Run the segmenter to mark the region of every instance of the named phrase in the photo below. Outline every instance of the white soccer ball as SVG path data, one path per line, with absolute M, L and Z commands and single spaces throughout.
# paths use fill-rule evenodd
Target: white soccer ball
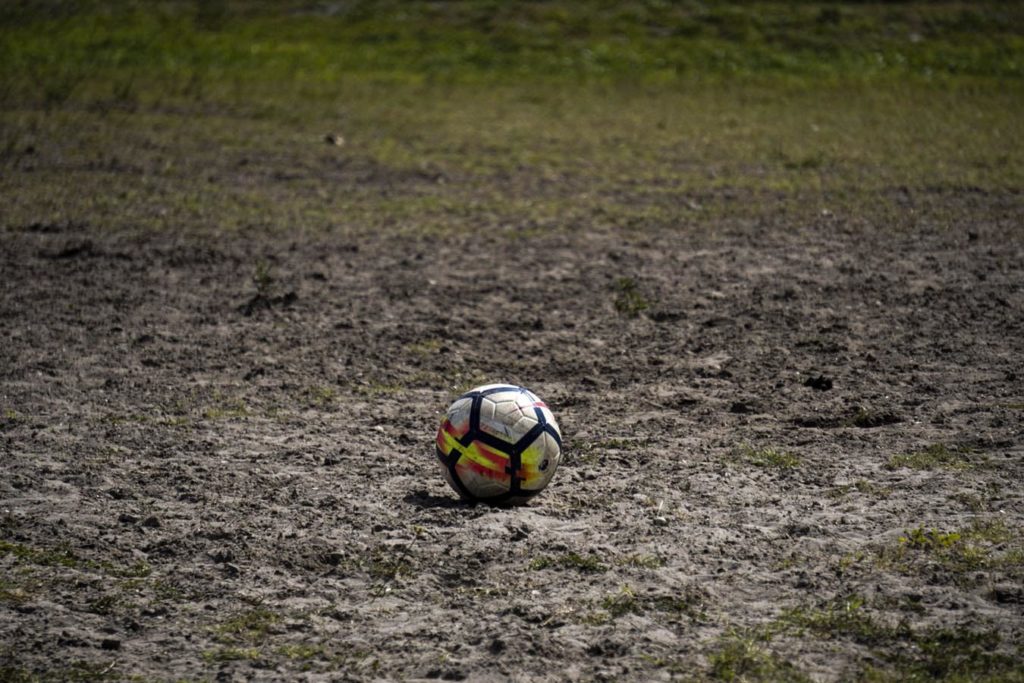
M 436 451 L 445 479 L 463 499 L 498 504 L 522 504 L 545 488 L 555 473 L 561 458 L 561 433 L 555 417 L 543 401 L 527 389 L 515 385 L 493 384 L 474 388 L 453 402 L 441 423 L 436 438 Z

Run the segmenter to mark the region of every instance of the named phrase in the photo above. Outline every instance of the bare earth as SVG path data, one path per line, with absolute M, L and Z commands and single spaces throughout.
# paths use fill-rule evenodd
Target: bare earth
M 940 198 L 955 207 L 981 202 L 995 219 L 943 231 L 925 224 L 895 232 L 838 215 L 794 225 L 732 221 L 698 232 L 499 234 L 422 238 L 240 235 L 202 238 L 108 233 L 86 224 L 0 225 L 0 672 L 9 680 L 562 680 L 728 679 L 730 656 L 752 677 L 850 680 L 874 669 L 892 676 L 1020 671 L 1024 641 L 1024 434 L 1024 256 L 1020 196 L 975 196 L 967 190 Z M 438 419 L 452 398 L 472 384 L 518 382 L 545 398 L 562 424 L 567 453 L 551 486 L 528 506 L 501 510 L 461 503 L 443 482 L 431 445 Z M 918 467 L 899 457 L 927 451 L 942 457 Z

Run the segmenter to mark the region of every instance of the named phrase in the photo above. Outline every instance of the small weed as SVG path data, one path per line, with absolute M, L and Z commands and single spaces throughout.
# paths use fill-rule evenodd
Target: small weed
M 899 423 L 901 420 L 899 416 L 890 411 L 876 410 L 860 407 L 852 417 L 847 420 L 846 425 L 861 428 L 874 428 Z
M 405 349 L 410 353 L 419 357 L 424 358 L 436 355 L 444 345 L 443 340 L 433 338 L 409 344 Z
M 271 267 L 267 262 L 262 260 L 256 263 L 252 277 L 252 281 L 257 290 L 257 297 L 270 300 L 273 287 L 276 281 L 272 274 Z
M 875 645 L 906 636 L 909 631 L 905 624 L 892 627 L 880 622 L 864 610 L 864 600 L 857 596 L 851 596 L 830 603 L 822 608 L 812 609 L 797 608 L 785 611 L 779 620 L 783 624 L 808 631 L 819 637 L 826 638 L 850 638 L 856 642 L 868 645 Z
M 13 428 L 17 425 L 20 419 L 18 413 L 11 409 L 5 409 L 1 415 L 0 413 L 0 432 Z
M 892 493 L 892 489 L 888 487 L 883 487 L 867 480 L 862 479 L 850 484 L 844 484 L 831 489 L 828 493 L 831 497 L 840 498 L 854 490 L 865 495 L 881 498 L 887 497 Z
M 293 644 L 282 646 L 277 648 L 277 652 L 281 655 L 289 659 L 298 660 L 310 659 L 322 653 L 323 649 L 320 645 L 315 645 Z
M 336 391 L 330 387 L 320 386 L 310 386 L 304 393 L 304 398 L 307 404 L 312 407 L 325 408 L 334 404 L 338 400 L 338 395 Z
M 972 541 L 980 541 L 995 544 L 1005 543 L 1019 537 L 1019 535 L 1009 528 L 1004 520 L 998 518 L 992 519 L 979 519 L 973 519 L 970 527 L 962 532 L 965 539 Z
M 158 580 L 153 583 L 153 588 L 157 601 L 164 601 L 174 603 L 180 602 L 188 599 L 188 595 L 186 591 L 177 584 L 173 582 L 165 580 Z
M 1018 533 L 1008 527 L 1003 520 L 984 520 L 978 519 L 964 530 L 947 532 L 919 527 L 904 531 L 896 547 L 881 548 L 877 552 L 877 563 L 883 567 L 890 567 L 902 573 L 912 573 L 918 570 L 921 562 L 934 562 L 954 575 L 954 580 L 961 581 L 974 572 L 999 568 L 1017 567 L 1023 554 L 1020 548 L 1005 549 L 1002 553 L 995 552 L 998 547 L 1019 537 Z
M 239 614 L 213 629 L 217 640 L 224 643 L 243 642 L 259 642 L 265 639 L 273 627 L 280 620 L 280 616 L 266 608 L 259 606 Z
M 954 532 L 940 532 L 935 529 L 926 530 L 922 526 L 905 532 L 905 535 L 900 537 L 898 542 L 909 548 L 927 551 L 950 548 L 961 539 L 961 534 Z
M 850 568 L 864 560 L 866 554 L 862 551 L 858 551 L 853 553 L 845 555 L 839 559 L 837 567 L 837 572 L 839 576 L 843 576 Z
M 108 594 L 91 601 L 88 605 L 88 611 L 100 615 L 109 615 L 115 612 L 116 608 L 121 604 L 122 599 L 118 596 Z
M 611 619 L 610 615 L 607 612 L 599 610 L 585 612 L 579 616 L 579 623 L 590 626 L 600 626 L 608 623 Z
M 986 503 L 982 497 L 974 494 L 964 493 L 956 493 L 949 496 L 949 500 L 951 500 L 961 504 L 969 510 L 976 513 L 981 512 L 986 509 Z
M 628 586 L 623 586 L 619 593 L 606 597 L 602 602 L 601 606 L 608 613 L 612 619 L 631 613 L 642 613 L 643 609 L 638 600 L 635 592 Z
M 992 680 L 1000 679 L 999 672 L 1010 672 L 1016 667 L 1018 675 L 1022 673 L 1019 662 L 994 652 L 1000 641 L 1000 635 L 994 631 L 975 631 L 968 629 L 955 630 L 946 628 L 934 628 L 917 634 L 911 639 L 922 656 L 909 663 L 897 659 L 904 680 L 941 680 L 959 676 L 964 680 L 977 680 L 979 676 L 992 676 Z
M 204 660 L 211 663 L 259 659 L 261 655 L 260 650 L 256 648 L 224 647 L 205 651 L 202 656 Z
M 68 548 L 50 549 L 37 549 L 24 545 L 0 540 L 0 554 L 13 554 L 20 562 L 44 566 L 77 567 L 80 562 Z
M 641 313 L 650 307 L 650 303 L 644 295 L 640 292 L 638 284 L 633 278 L 627 277 L 621 277 L 616 280 L 615 287 L 617 293 L 614 302 L 615 309 L 620 313 L 632 317 L 637 317 Z
M 796 468 L 800 465 L 800 458 L 794 453 L 769 447 L 761 448 L 756 448 L 748 444 L 744 444 L 738 448 L 738 457 L 742 460 L 757 467 L 784 470 Z
M 794 666 L 766 648 L 770 637 L 756 631 L 741 631 L 731 630 L 722 640 L 718 649 L 709 655 L 710 675 L 713 679 L 730 682 L 735 681 L 749 682 L 758 681 L 807 681 L 811 680 Z
M 888 487 L 882 487 L 867 480 L 862 479 L 855 482 L 854 487 L 858 492 L 879 497 L 887 497 L 892 493 L 892 489 Z
M 779 571 L 783 571 L 796 567 L 807 558 L 800 558 L 796 553 L 789 553 L 788 555 L 772 565 L 774 570 Z
M 705 621 L 707 616 L 702 609 L 704 597 L 699 591 L 691 588 L 685 588 L 677 595 L 638 595 L 629 585 L 624 585 L 619 592 L 605 597 L 601 602 L 597 618 L 601 623 L 618 618 L 627 614 L 644 614 L 652 612 L 666 614 L 672 616 L 685 616 L 694 621 Z
M 623 566 L 647 569 L 656 569 L 664 566 L 664 560 L 658 556 L 652 555 L 644 555 L 634 554 L 617 560 L 616 564 Z
M 966 449 L 950 448 L 943 444 L 935 444 L 925 449 L 906 454 L 894 455 L 886 465 L 887 469 L 908 468 L 922 470 L 931 470 L 941 468 L 955 470 L 962 470 L 971 468 L 971 463 L 962 456 L 970 451 Z
M 534 570 L 541 570 L 550 568 L 575 570 L 584 573 L 602 573 L 608 571 L 608 566 L 603 563 L 594 555 L 583 556 L 573 552 L 553 557 L 547 556 L 534 559 L 530 564 L 530 568 Z
M 251 411 L 241 398 L 231 399 L 222 396 L 218 393 L 214 397 L 215 404 L 204 409 L 203 414 L 204 419 L 210 420 L 233 419 L 245 418 L 251 416 Z
M 858 679 L 875 681 L 894 680 L 944 680 L 952 677 L 956 680 L 1003 680 L 999 674 L 1020 670 L 1012 658 L 994 653 L 999 643 L 999 634 L 994 631 L 974 631 L 967 629 L 932 628 L 916 631 L 903 621 L 895 625 L 885 624 L 866 612 L 864 599 L 857 596 L 849 596 L 832 602 L 820 608 L 787 610 L 778 620 L 780 624 L 825 639 L 845 638 L 870 647 L 894 666 L 893 670 L 867 670 Z M 917 601 L 901 604 L 900 608 L 920 614 L 924 608 Z
M 397 555 L 389 551 L 377 550 L 371 556 L 366 564 L 366 570 L 370 577 L 379 581 L 390 581 L 411 574 L 413 567 L 405 555 Z
M 109 565 L 109 567 L 105 567 L 111 575 L 129 579 L 146 578 L 152 573 L 152 567 L 144 561 L 140 560 L 132 564 L 125 567 L 121 567 L 114 565 Z
M 26 591 L 24 587 L 10 581 L 0 578 L 0 603 L 4 603 L 14 605 L 18 605 L 24 603 L 30 598 L 30 594 Z

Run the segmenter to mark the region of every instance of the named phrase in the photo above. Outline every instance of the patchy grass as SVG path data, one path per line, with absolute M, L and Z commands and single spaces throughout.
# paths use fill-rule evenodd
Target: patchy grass
M 14 409 L 4 409 L 0 415 L 0 432 L 14 428 L 23 419 Z
M 412 572 L 412 566 L 406 558 L 402 557 L 397 557 L 385 554 L 376 554 L 369 562 L 367 566 L 367 571 L 372 578 L 380 580 L 392 580 L 402 576 L 407 575 Z
M 899 538 L 899 543 L 907 548 L 928 551 L 948 550 L 957 544 L 961 539 L 961 534 L 957 532 L 941 532 L 934 529 L 926 529 L 919 527 L 905 532 L 905 535 Z
M 80 566 L 81 562 L 75 555 L 69 547 L 64 546 L 52 549 L 38 548 L 12 542 L 0 540 L 0 554 L 12 554 L 20 563 L 44 566 L 59 566 L 73 568 Z
M 741 630 L 731 629 L 721 640 L 717 648 L 708 655 L 709 673 L 711 679 L 730 682 L 753 681 L 803 682 L 812 680 L 797 668 L 773 652 L 768 648 L 771 638 L 770 634 L 757 630 Z
M 256 289 L 256 296 L 269 300 L 273 295 L 273 290 L 277 280 L 273 274 L 271 265 L 265 261 L 261 260 L 256 263 L 251 280 Z
M 316 385 L 306 388 L 301 397 L 304 402 L 310 407 L 321 409 L 327 409 L 338 403 L 339 399 L 339 394 L 337 390 L 331 387 Z
M 698 590 L 691 587 L 685 587 L 676 594 L 638 594 L 630 585 L 625 585 L 617 592 L 606 596 L 600 603 L 600 608 L 586 616 L 585 622 L 597 624 L 616 619 L 628 614 L 643 614 L 656 613 L 673 617 L 686 617 L 690 620 L 699 622 L 706 621 L 707 616 L 703 609 L 704 595 Z
M 616 564 L 620 566 L 651 570 L 664 566 L 664 560 L 656 555 L 642 554 L 633 554 L 616 560 Z
M 770 447 L 757 448 L 749 444 L 742 444 L 735 452 L 736 461 L 743 462 L 761 468 L 781 470 L 790 470 L 799 467 L 801 463 L 800 457 L 792 452 Z
M 850 640 L 868 647 L 889 665 L 884 668 L 868 667 L 857 677 L 862 680 L 1015 680 L 1024 670 L 1013 658 L 996 651 L 1001 639 L 996 631 L 946 627 L 915 629 L 904 621 L 890 623 L 871 611 L 862 597 L 854 595 L 840 598 L 815 608 L 797 608 L 784 611 L 778 621 L 783 628 L 794 629 L 797 635 L 810 634 L 817 638 Z
M 829 496 L 835 498 L 842 498 L 855 491 L 861 494 L 875 498 L 885 498 L 892 494 L 892 489 L 889 487 L 881 486 L 875 483 L 865 479 L 861 479 L 849 484 L 844 484 L 836 486 L 828 491 Z
M 631 277 L 620 277 L 615 282 L 616 295 L 613 302 L 616 311 L 629 317 L 636 317 L 649 308 L 651 303 L 641 292 L 638 283 Z
M 483 230 L 510 235 L 553 230 L 644 230 L 653 226 L 704 231 L 714 218 L 741 219 L 778 215 L 819 222 L 823 211 L 884 221 L 895 230 L 925 219 L 947 226 L 959 218 L 940 197 L 953 187 L 1000 193 L 1024 185 L 1024 124 L 1020 120 L 1023 8 L 928 3 L 834 6 L 814 3 L 724 3 L 706 8 L 675 3 L 574 6 L 558 0 L 513 10 L 488 3 L 372 3 L 332 15 L 293 10 L 285 3 L 227 3 L 222 22 L 198 29 L 194 3 L 76 3 L 48 13 L 41 3 L 19 3 L 0 17 L 0 165 L 7 226 L 82 220 L 114 230 L 369 234 L 380 232 L 438 236 Z M 650 305 L 649 295 L 628 287 L 615 298 L 630 316 Z M 274 280 L 268 266 L 256 263 L 255 289 L 268 296 Z M 325 132 L 343 132 L 345 146 L 323 144 Z M 897 204 L 895 196 L 914 198 L 913 216 Z M 983 220 L 976 208 L 962 211 L 974 221 Z
M 125 680 L 122 672 L 117 670 L 116 661 L 112 663 L 106 662 L 102 663 L 82 661 L 75 661 L 66 663 L 58 663 L 44 671 L 30 670 L 0 664 L 0 680 L 10 683 L 86 683 L 104 681 L 118 681 Z
M 948 499 L 961 505 L 972 512 L 979 513 L 987 510 L 988 506 L 986 500 L 981 496 L 974 494 L 962 492 L 958 492 L 949 495 Z
M 295 644 L 291 644 L 278 647 L 275 651 L 282 656 L 292 660 L 305 660 L 320 656 L 324 652 L 324 648 L 319 645 Z
M 847 638 L 859 643 L 869 645 L 883 644 L 893 640 L 905 637 L 910 632 L 905 624 L 889 625 L 868 613 L 864 608 L 864 600 L 856 595 L 837 600 L 817 609 L 796 608 L 785 611 L 779 620 L 782 624 L 826 638 Z
M 241 642 L 259 643 L 265 640 L 275 626 L 281 619 L 280 615 L 262 606 L 258 606 L 240 613 L 213 628 L 214 635 L 217 640 L 226 644 Z
M 1017 573 L 1024 567 L 1024 550 L 1020 546 L 1020 530 L 1010 528 L 1002 519 L 975 519 L 967 529 L 944 531 L 932 528 L 918 527 L 904 531 L 895 547 L 882 547 L 877 552 L 877 563 L 884 568 L 892 568 L 904 574 L 912 574 L 921 571 L 924 566 L 933 565 L 947 572 L 955 583 L 969 581 L 973 573 L 995 569 Z
M 260 659 L 262 655 L 260 649 L 253 647 L 235 647 L 231 646 L 206 650 L 201 654 L 204 660 L 211 663 L 216 663 L 236 661 L 255 660 Z
M 31 599 L 31 593 L 29 587 L 23 582 L 13 581 L 8 578 L 0 578 L 0 603 L 5 603 L 13 605 L 19 605 Z
M 972 464 L 964 456 L 970 453 L 969 449 L 955 447 L 951 448 L 943 444 L 933 444 L 927 448 L 909 453 L 896 455 L 891 458 L 886 465 L 887 469 L 906 468 L 924 470 L 944 469 L 957 470 L 963 470 L 971 468 Z

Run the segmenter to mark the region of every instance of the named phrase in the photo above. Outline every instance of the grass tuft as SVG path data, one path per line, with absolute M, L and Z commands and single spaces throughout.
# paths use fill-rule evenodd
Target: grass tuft
M 0 541 L 0 555 L 7 554 L 12 554 L 22 563 L 44 566 L 60 566 L 72 568 L 79 566 L 80 561 L 69 548 L 64 547 L 52 549 L 35 548 L 21 544 L 4 541 Z
M 849 595 L 817 608 L 798 608 L 785 611 L 778 620 L 783 627 L 824 639 L 848 639 L 873 649 L 889 665 L 882 668 L 868 667 L 857 678 L 861 680 L 883 681 L 954 680 L 963 681 L 986 680 L 1018 680 L 1022 671 L 1017 661 L 996 651 L 1001 639 L 997 631 L 943 627 L 915 630 L 903 621 L 891 626 L 868 612 L 864 598 Z
M 644 311 L 650 308 L 650 302 L 641 292 L 638 283 L 631 277 L 619 277 L 615 283 L 616 295 L 614 301 L 614 307 L 620 313 L 630 317 L 637 317 Z
M 600 602 L 600 609 L 587 615 L 586 622 L 596 624 L 605 623 L 628 614 L 640 615 L 654 613 L 665 615 L 671 618 L 686 617 L 693 622 L 702 622 L 708 620 L 703 608 L 705 596 L 698 590 L 688 586 L 674 594 L 638 594 L 630 585 L 624 585 L 618 592 L 607 596 Z
M 905 574 L 914 574 L 929 566 L 941 568 L 954 583 L 970 583 L 976 572 L 998 569 L 1005 570 L 1018 569 L 1024 565 L 1024 549 L 1013 543 L 1021 538 L 1019 530 L 1010 528 L 1002 519 L 975 519 L 967 529 L 944 531 L 932 528 L 918 527 L 906 530 L 899 538 L 896 546 L 879 548 L 877 552 L 877 563 L 884 568 L 891 568 Z
M 891 458 L 886 465 L 887 469 L 893 470 L 900 468 L 906 468 L 924 470 L 944 469 L 961 470 L 970 469 L 971 463 L 963 456 L 971 452 L 967 449 L 950 448 L 943 444 L 933 444 L 927 448 L 909 453 L 896 455 Z
M 737 459 L 760 468 L 786 470 L 797 468 L 801 463 L 799 456 L 791 452 L 771 447 L 756 448 L 749 444 L 744 444 L 737 449 Z
M 214 627 L 213 631 L 217 640 L 223 643 L 229 644 L 237 642 L 252 642 L 257 643 L 265 640 L 273 628 L 280 620 L 280 616 L 267 608 L 259 606 L 240 613 L 228 620 Z
M 865 603 L 862 597 L 850 596 L 830 603 L 822 608 L 814 609 L 797 608 L 785 611 L 780 618 L 781 623 L 802 630 L 806 630 L 819 637 L 832 638 L 848 638 L 862 644 L 877 645 L 906 636 L 910 632 L 905 624 L 894 626 L 886 625 L 871 615 L 864 609 Z
M 809 681 L 811 679 L 790 663 L 767 648 L 770 637 L 758 631 L 741 631 L 733 629 L 721 640 L 718 648 L 708 656 L 711 679 L 729 682 L 753 682 L 762 681 L 799 682 Z

